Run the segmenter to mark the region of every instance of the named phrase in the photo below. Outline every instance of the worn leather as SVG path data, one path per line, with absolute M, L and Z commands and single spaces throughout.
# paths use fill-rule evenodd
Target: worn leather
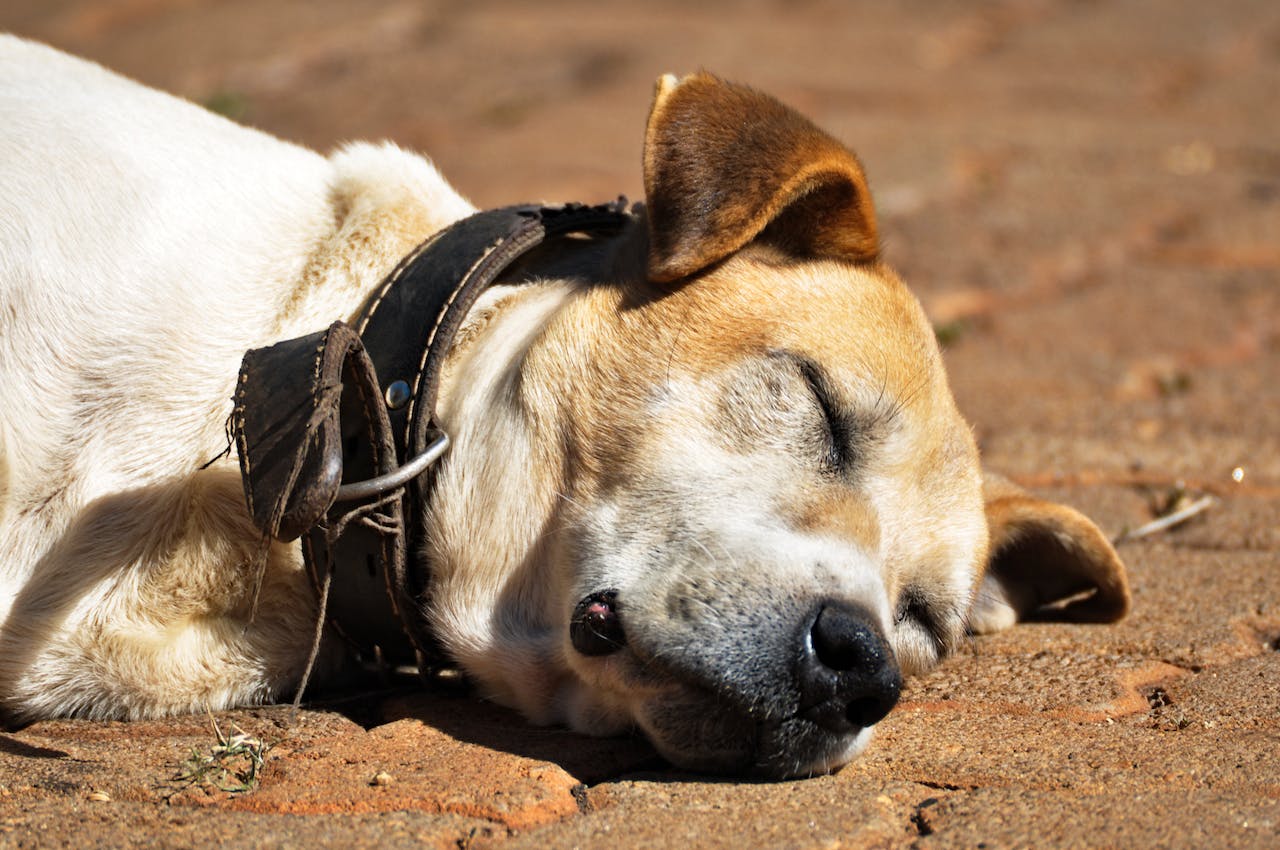
M 426 668 L 442 663 L 444 656 L 425 617 L 430 591 L 430 569 L 422 560 L 426 547 L 422 528 L 433 476 L 427 472 L 406 486 L 356 502 L 335 502 L 340 485 L 385 475 L 424 451 L 438 426 L 435 410 L 444 360 L 470 309 L 483 291 L 537 246 L 568 251 L 590 239 L 610 236 L 636 220 L 621 198 L 617 203 L 592 207 L 575 204 L 556 207 L 518 206 L 477 213 L 432 236 L 400 262 L 369 301 L 355 330 L 338 321 L 326 331 L 248 352 L 243 361 L 233 423 L 249 507 L 256 523 L 270 536 L 289 541 L 301 535 L 307 569 L 317 590 L 329 582 L 328 621 L 369 661 Z M 398 380 L 411 387 L 410 403 L 388 410 L 387 389 Z
M 422 452 L 439 425 L 435 411 L 445 358 L 469 311 L 482 293 L 519 259 L 536 247 L 572 233 L 600 237 L 615 233 L 635 219 L 622 198 L 616 203 L 594 206 L 571 204 L 556 207 L 519 205 L 479 213 L 458 222 L 428 240 L 391 275 L 370 302 L 358 327 L 385 389 L 396 380 L 406 380 L 411 388 L 411 404 L 389 414 L 396 443 L 410 458 Z M 418 518 L 429 499 L 432 474 L 420 477 L 409 487 L 407 515 Z M 410 529 L 411 551 L 418 550 L 420 523 L 414 521 Z
M 246 499 L 255 523 L 269 535 L 283 541 L 291 541 L 320 522 L 333 502 L 343 475 L 341 412 L 344 387 L 368 394 L 378 391 L 373 367 L 355 330 L 337 321 L 325 331 L 248 351 L 242 361 L 232 417 L 232 430 L 236 438 Z M 389 424 L 379 405 L 371 405 L 369 415 L 376 423 L 381 412 L 381 434 L 370 435 L 391 456 Z

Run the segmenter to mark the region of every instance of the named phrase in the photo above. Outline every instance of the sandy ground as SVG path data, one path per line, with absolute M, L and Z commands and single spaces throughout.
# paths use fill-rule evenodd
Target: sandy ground
M 1134 615 L 1114 628 L 1039 623 L 973 642 L 934 673 L 914 680 L 865 757 L 833 777 L 765 784 L 714 781 L 668 770 L 640 740 L 590 741 L 559 730 L 532 730 L 508 712 L 470 700 L 399 692 L 311 708 L 294 723 L 278 708 L 219 714 L 221 730 L 272 743 L 251 793 L 180 780 L 216 742 L 207 717 L 138 724 L 51 722 L 0 735 L 0 847 L 689 847 L 1272 847 L 1280 845 L 1280 69 L 1280 7 L 1273 2 L 1179 0 L 843 3 L 398 2 L 198 0 L 4 1 L 0 26 L 47 41 L 321 151 L 350 139 L 386 137 L 428 153 L 477 204 L 640 196 L 640 135 L 654 77 L 705 67 L 778 94 L 857 149 L 872 179 L 890 260 L 915 287 L 947 340 L 952 383 L 992 465 L 1040 492 L 1076 503 L 1113 535 L 1146 522 L 1177 489 L 1217 497 L 1211 509 L 1180 528 L 1121 545 L 1136 590 Z

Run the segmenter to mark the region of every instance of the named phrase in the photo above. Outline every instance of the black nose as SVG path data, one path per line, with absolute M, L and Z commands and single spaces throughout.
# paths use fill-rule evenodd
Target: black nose
M 870 612 L 859 606 L 847 603 L 830 602 L 821 607 L 808 632 L 802 635 L 802 646 L 797 672 L 800 685 L 802 715 L 830 731 L 844 733 L 870 726 L 883 719 L 897 702 L 901 688 L 901 674 L 894 655 Z

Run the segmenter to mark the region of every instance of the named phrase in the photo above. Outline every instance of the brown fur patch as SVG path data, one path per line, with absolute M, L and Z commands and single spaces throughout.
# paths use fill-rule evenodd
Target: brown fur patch
M 1068 603 L 1053 613 L 1055 618 L 1087 622 L 1111 622 L 1123 618 L 1129 611 L 1131 600 L 1125 568 L 1110 542 L 1090 520 L 1072 508 L 1038 499 L 998 476 L 987 474 L 984 480 L 984 493 L 991 538 L 991 553 L 988 574 L 998 581 L 1020 617 L 1034 615 L 1039 607 L 1089 591 L 1093 594 Z
M 726 257 L 759 236 L 798 257 L 872 261 L 879 254 L 875 216 L 862 168 L 853 153 L 800 115 L 767 95 L 702 73 L 673 84 L 668 77 L 659 83 L 646 132 L 644 175 L 650 226 L 651 250 L 648 272 L 653 281 L 670 282 L 685 278 Z

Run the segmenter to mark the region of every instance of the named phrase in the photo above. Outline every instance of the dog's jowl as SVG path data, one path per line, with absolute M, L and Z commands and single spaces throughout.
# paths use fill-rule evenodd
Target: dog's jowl
M 881 258 L 875 212 L 860 162 L 841 144 L 771 97 L 705 74 L 659 80 L 645 132 L 644 204 L 474 211 L 424 159 L 388 144 L 352 144 L 324 158 L 37 44 L 0 36 L 0 705 L 10 723 L 47 717 L 140 718 L 292 698 L 307 670 L 314 685 L 374 659 L 459 667 L 485 696 L 519 709 L 531 720 L 604 735 L 639 727 L 670 762 L 691 768 L 782 777 L 831 770 L 853 758 L 897 700 L 904 676 L 930 667 L 969 633 L 1000 629 L 1051 606 L 1058 617 L 1107 622 L 1129 606 L 1124 569 L 1102 534 L 1075 510 L 1038 500 L 981 470 L 972 434 L 953 402 L 933 332 L 917 301 Z M 327 625 L 311 658 L 323 595 Z

